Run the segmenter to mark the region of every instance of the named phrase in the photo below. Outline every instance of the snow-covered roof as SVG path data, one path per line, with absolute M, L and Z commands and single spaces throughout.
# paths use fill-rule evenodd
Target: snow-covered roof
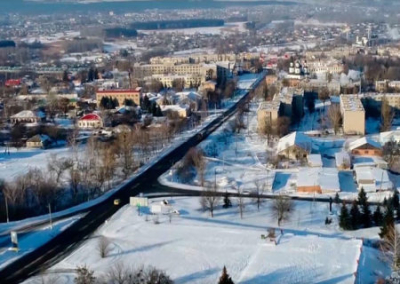
M 307 151 L 311 150 L 312 139 L 303 133 L 301 132 L 293 132 L 283 137 L 279 140 L 277 148 L 278 152 L 282 152 L 283 151 L 289 147 L 295 145 Z
M 42 134 L 38 134 L 34 136 L 27 140 L 27 142 L 40 142 L 51 141 L 51 138 L 49 136 Z
M 335 159 L 337 168 L 338 167 L 340 167 L 344 165 L 350 166 L 350 161 L 351 161 L 350 157 L 348 153 L 344 151 L 339 152 L 335 153 Z
M 393 131 L 381 132 L 379 135 L 379 137 L 380 143 L 384 144 L 390 141 L 400 142 L 400 130 L 395 130 Z
M 45 116 L 46 115 L 42 112 L 36 112 L 28 110 L 24 110 L 10 117 L 13 118 L 44 118 Z
M 359 167 L 368 166 L 384 168 L 387 168 L 387 163 L 382 157 L 376 156 L 354 156 L 353 158 L 353 162 L 354 168 Z
M 370 191 L 375 185 L 375 190 L 391 190 L 393 187 L 393 183 L 390 181 L 389 176 L 387 171 L 383 169 L 375 167 L 357 167 L 353 170 L 355 170 L 356 178 L 358 185 L 366 190 Z M 364 187 L 368 186 L 368 188 Z
M 353 150 L 358 148 L 362 146 L 367 144 L 373 146 L 374 148 L 381 149 L 381 144 L 378 142 L 374 140 L 369 137 L 363 137 L 361 138 L 356 140 L 352 142 L 350 142 L 349 146 L 349 150 Z
M 323 163 L 322 162 L 322 158 L 320 154 L 311 154 L 307 156 L 309 166 L 314 167 L 322 167 Z
M 338 171 L 336 168 L 323 168 L 319 167 L 317 168 L 300 168 L 298 174 L 297 185 L 298 187 L 317 186 L 319 185 L 322 191 L 340 191 L 340 187 Z

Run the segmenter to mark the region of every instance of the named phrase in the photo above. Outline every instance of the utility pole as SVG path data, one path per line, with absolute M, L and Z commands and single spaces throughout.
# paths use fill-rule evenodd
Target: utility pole
M 49 210 L 49 215 L 50 229 L 53 229 L 52 219 L 51 206 L 49 202 L 48 206 Z

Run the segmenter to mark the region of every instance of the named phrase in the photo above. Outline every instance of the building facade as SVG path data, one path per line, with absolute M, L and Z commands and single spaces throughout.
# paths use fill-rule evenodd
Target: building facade
M 103 90 L 99 90 L 96 92 L 96 96 L 97 106 L 100 106 L 102 98 L 107 97 L 113 99 L 117 99 L 120 106 L 125 104 L 125 100 L 132 100 L 136 105 L 140 105 L 140 99 L 141 93 L 140 88 L 136 88 L 138 89 L 117 89 Z
M 363 106 L 359 97 L 355 95 L 340 95 L 340 104 L 341 112 L 343 119 L 343 130 L 344 134 L 350 134 L 365 135 L 365 111 Z

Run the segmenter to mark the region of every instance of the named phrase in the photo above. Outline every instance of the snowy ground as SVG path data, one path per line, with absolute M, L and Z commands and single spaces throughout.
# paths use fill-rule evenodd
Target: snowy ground
M 215 27 L 204 27 L 198 28 L 176 29 L 154 30 L 139 30 L 139 32 L 144 34 L 165 33 L 173 33 L 189 35 L 198 34 L 196 33 L 203 34 L 207 34 L 218 35 L 222 33 L 244 32 L 246 31 L 245 26 L 244 27 L 245 22 L 237 22 L 235 23 L 227 23 L 223 26 Z
M 10 236 L 4 236 L 0 237 L 0 268 L 4 267 L 15 260 L 32 251 L 38 247 L 46 243 L 51 239 L 67 228 L 80 218 L 82 217 L 82 215 L 78 215 L 73 217 L 55 222 L 51 229 L 50 223 L 34 230 L 25 233 L 21 233 L 18 238 L 19 246 L 19 252 L 17 252 L 10 250 L 11 246 Z
M 328 204 L 296 201 L 294 214 L 291 220 L 282 226 L 284 233 L 276 246 L 261 239 L 261 234 L 266 234 L 267 227 L 276 227 L 276 221 L 270 214 L 269 201 L 265 202 L 259 212 L 252 202 L 247 199 L 244 218 L 240 220 L 236 200 L 232 198 L 233 208 L 225 209 L 219 206 L 215 213 L 214 218 L 210 218 L 208 212 L 201 211 L 198 198 L 180 197 L 171 200 L 172 206 L 180 211 L 180 216 L 174 216 L 171 223 L 165 215 L 158 216 L 159 224 L 154 223 L 154 216 L 145 214 L 138 216 L 136 208 L 127 205 L 119 211 L 76 251 L 46 272 L 52 277 L 57 277 L 59 284 L 73 284 L 74 270 L 78 265 L 87 265 L 99 278 L 106 274 L 112 265 L 121 263 L 129 267 L 137 267 L 143 265 L 152 265 L 166 271 L 177 284 L 188 283 L 216 283 L 224 265 L 236 283 L 354 283 L 355 279 L 353 272 L 357 271 L 357 260 L 360 256 L 361 240 L 350 235 L 345 235 L 338 228 L 336 218 L 333 214 L 334 223 L 330 225 L 324 225 L 325 217 L 329 214 Z M 387 268 L 378 260 L 378 250 L 364 247 L 359 269 L 363 283 L 374 283 L 376 276 L 387 272 Z M 98 236 L 106 236 L 111 242 L 111 250 L 108 257 L 101 259 L 97 250 Z M 378 230 L 368 229 L 365 233 L 361 230 L 353 233 L 375 237 Z M 42 276 L 28 279 L 25 284 L 41 283 Z M 161 200 L 153 200 L 157 203 Z
M 285 194 L 310 197 L 310 194 L 301 194 L 296 192 L 298 169 L 296 164 L 287 169 L 267 169 L 267 158 L 276 152 L 276 139 L 268 144 L 265 138 L 257 134 L 257 103 L 252 103 L 249 115 L 244 115 L 244 123 L 249 126 L 249 130 L 245 129 L 238 134 L 233 134 L 229 132 L 231 122 L 228 122 L 199 145 L 208 156 L 205 177 L 205 181 L 216 182 L 220 191 L 236 191 L 239 186 L 245 194 L 256 189 L 255 181 L 265 184 L 266 193 Z M 344 143 L 349 139 L 341 136 L 331 136 L 326 138 L 313 138 L 313 146 L 321 154 L 324 167 L 336 167 L 335 160 L 335 153 L 342 151 Z M 341 192 L 339 194 L 342 199 L 357 199 L 358 191 L 357 186 L 354 180 L 352 171 L 339 171 L 339 180 Z M 177 187 L 186 189 L 201 190 L 198 176 L 191 182 L 181 182 L 173 168 L 158 179 L 165 186 Z M 368 193 L 370 201 L 382 202 L 384 198 L 388 198 L 392 193 L 387 191 L 377 193 Z M 391 174 L 391 181 L 400 188 L 400 177 Z M 303 118 L 307 121 L 313 120 L 320 116 L 318 110 L 310 116 Z M 317 197 L 334 197 L 334 194 L 324 194 Z M 306 131 L 306 125 L 302 122 L 299 127 Z M 322 107 L 318 105 L 317 109 Z

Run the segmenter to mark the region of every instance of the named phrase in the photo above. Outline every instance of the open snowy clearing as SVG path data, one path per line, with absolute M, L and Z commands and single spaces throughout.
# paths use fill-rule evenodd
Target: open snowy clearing
M 171 224 L 166 214 L 155 217 L 142 208 L 143 214 L 138 216 L 137 209 L 128 205 L 119 211 L 76 251 L 46 272 L 50 277 L 56 276 L 59 284 L 73 283 L 74 269 L 79 265 L 87 265 L 99 277 L 106 275 L 112 265 L 120 263 L 128 267 L 139 267 L 143 265 L 151 265 L 166 271 L 176 283 L 216 283 L 225 264 L 235 283 L 354 283 L 357 269 L 357 261 L 360 257 L 362 241 L 349 235 L 345 235 L 338 229 L 336 220 L 329 226 L 324 225 L 324 220 L 328 213 L 328 203 L 296 202 L 295 212 L 291 221 L 283 224 L 283 235 L 276 246 L 260 238 L 262 234 L 266 234 L 267 226 L 276 226 L 276 221 L 271 215 L 268 200 L 261 208 L 259 212 L 254 204 L 247 200 L 244 218 L 240 219 L 235 199 L 231 199 L 235 207 L 226 210 L 219 206 L 213 219 L 209 217 L 209 213 L 200 210 L 199 198 L 180 197 L 169 201 L 173 208 L 180 210 L 180 216 L 173 216 Z M 359 269 L 364 283 L 374 283 L 377 274 L 387 273 L 385 266 L 377 260 L 378 251 L 368 247 L 368 253 L 361 255 L 362 263 Z M 110 239 L 111 249 L 107 258 L 101 259 L 97 248 L 100 235 Z M 375 237 L 378 229 L 353 232 L 357 234 L 363 233 Z M 42 275 L 28 280 L 24 284 L 41 283 Z M 156 217 L 161 224 L 154 223 Z M 155 204 L 161 200 L 153 200 Z

